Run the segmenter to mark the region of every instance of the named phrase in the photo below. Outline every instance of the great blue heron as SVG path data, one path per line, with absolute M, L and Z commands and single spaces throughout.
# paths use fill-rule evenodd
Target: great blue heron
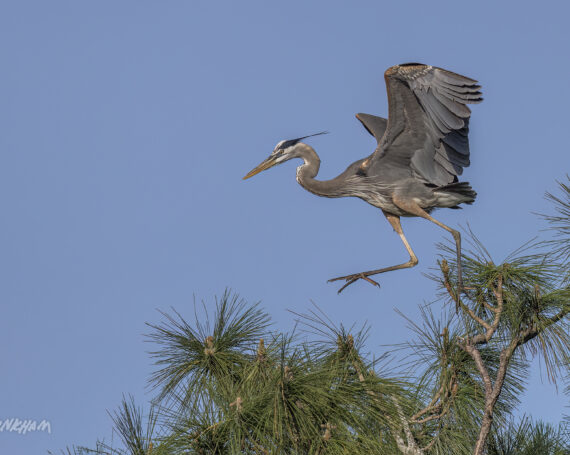
M 411 259 L 402 264 L 334 278 L 328 281 L 346 280 L 338 293 L 360 278 L 379 286 L 370 276 L 381 273 L 416 266 L 418 260 L 402 231 L 400 217 L 422 217 L 438 225 L 453 235 L 457 250 L 458 295 L 462 288 L 460 233 L 433 218 L 429 213 L 436 208 L 460 208 L 458 204 L 475 202 L 476 193 L 467 182 L 459 182 L 457 177 L 469 163 L 468 125 L 471 112 L 466 104 L 482 102 L 480 87 L 475 80 L 440 68 L 416 63 L 407 63 L 390 67 L 384 74 L 388 97 L 388 120 L 368 114 L 356 115 L 368 132 L 376 138 L 378 144 L 373 154 L 350 165 L 342 174 L 328 181 L 315 180 L 321 162 L 314 148 L 300 141 L 314 135 L 279 142 L 269 157 L 246 175 L 244 180 L 264 170 L 294 158 L 301 158 L 305 162 L 297 168 L 296 180 L 307 190 L 317 195 L 334 198 L 352 196 L 357 197 L 382 210 L 386 218 L 400 237 Z

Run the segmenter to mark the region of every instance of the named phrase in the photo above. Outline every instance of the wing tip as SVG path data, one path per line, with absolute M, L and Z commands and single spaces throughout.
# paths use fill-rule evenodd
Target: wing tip
M 476 85 L 480 82 L 477 80 L 463 75 L 440 67 L 434 67 L 444 75 L 454 80 L 453 82 L 457 81 L 463 85 L 463 86 L 467 86 L 471 87 Z M 482 87 L 478 86 L 478 90 Z

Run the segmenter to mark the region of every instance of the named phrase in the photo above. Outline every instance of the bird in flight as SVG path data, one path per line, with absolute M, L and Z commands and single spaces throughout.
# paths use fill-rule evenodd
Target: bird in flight
M 407 63 L 390 67 L 384 74 L 388 97 L 388 119 L 361 113 L 356 115 L 367 131 L 377 139 L 377 147 L 372 154 L 351 164 L 344 172 L 329 181 L 315 180 L 321 162 L 314 149 L 302 140 L 325 132 L 290 140 L 280 141 L 269 157 L 248 173 L 243 179 L 247 179 L 260 172 L 294 158 L 302 159 L 303 163 L 297 168 L 296 179 L 305 189 L 317 195 L 331 198 L 344 197 L 357 197 L 382 210 L 383 214 L 401 239 L 410 257 L 406 263 L 334 278 L 328 281 L 345 281 L 339 292 L 360 279 L 379 286 L 371 277 L 381 273 L 416 266 L 418 260 L 402 230 L 400 217 L 423 217 L 451 233 L 455 241 L 457 257 L 457 295 L 462 291 L 461 254 L 461 234 L 432 217 L 430 213 L 437 208 L 460 208 L 459 204 L 473 204 L 477 195 L 468 182 L 459 182 L 458 177 L 470 163 L 468 132 L 471 112 L 467 105 L 482 102 L 481 86 L 475 80 L 437 67 L 415 63 Z

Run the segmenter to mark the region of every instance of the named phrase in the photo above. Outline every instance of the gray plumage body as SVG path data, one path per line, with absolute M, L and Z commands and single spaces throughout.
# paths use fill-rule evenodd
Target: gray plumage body
M 304 163 L 297 168 L 297 182 L 310 192 L 317 195 L 331 198 L 346 197 L 357 197 L 378 208 L 395 215 L 407 217 L 415 215 L 405 211 L 393 203 L 393 196 L 398 195 L 404 198 L 411 198 L 429 214 L 435 208 L 459 208 L 458 204 L 465 203 L 470 204 L 475 200 L 476 194 L 466 182 L 458 182 L 443 186 L 437 186 L 417 177 L 409 170 L 382 168 L 374 170 L 369 170 L 367 174 L 362 173 L 362 165 L 368 158 L 359 160 L 353 163 L 342 173 L 334 179 L 324 181 L 316 180 L 320 165 L 320 159 L 312 147 L 303 143 L 297 143 L 297 157 L 303 159 Z
M 333 179 L 324 181 L 316 180 L 320 165 L 320 160 L 314 148 L 300 141 L 314 135 L 279 142 L 270 156 L 246 175 L 246 179 L 264 170 L 294 158 L 300 158 L 304 162 L 297 169 L 297 181 L 307 190 L 317 195 L 327 197 L 358 197 L 381 210 L 401 238 L 410 256 L 410 260 L 403 264 L 337 278 L 347 282 L 341 289 L 361 278 L 377 285 L 369 276 L 386 271 L 415 266 L 418 262 L 401 229 L 400 217 L 424 217 L 453 234 L 456 243 L 458 262 L 458 291 L 461 287 L 460 233 L 435 219 L 429 214 L 436 208 L 460 208 L 459 204 L 472 204 L 477 194 L 467 182 L 459 182 L 458 177 L 471 162 L 468 138 L 470 111 L 466 104 L 482 102 L 480 87 L 475 80 L 440 68 L 414 63 L 392 66 L 384 74 L 388 96 L 388 120 L 365 113 L 356 115 L 368 132 L 377 139 L 377 147 L 371 155 L 353 163 L 342 173 Z

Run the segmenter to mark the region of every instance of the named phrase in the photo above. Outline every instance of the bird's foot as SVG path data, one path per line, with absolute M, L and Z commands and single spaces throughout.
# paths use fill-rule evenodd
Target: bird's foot
M 367 281 L 373 285 L 380 287 L 378 283 L 370 278 L 363 272 L 354 274 L 345 276 L 329 279 L 328 282 L 331 282 L 339 280 L 345 280 L 346 282 L 338 291 L 339 294 L 347 287 L 355 282 L 360 279 Z

